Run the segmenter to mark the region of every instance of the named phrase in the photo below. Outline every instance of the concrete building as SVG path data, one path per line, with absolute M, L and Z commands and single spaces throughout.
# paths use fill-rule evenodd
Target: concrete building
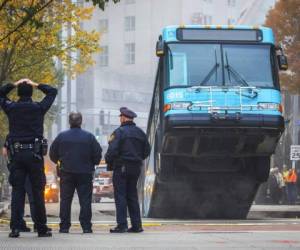
M 262 25 L 265 21 L 266 15 L 269 10 L 273 7 L 276 2 L 276 0 L 256 0 L 254 1 L 243 1 L 245 2 L 242 7 L 240 14 L 240 15 L 237 20 L 237 23 L 239 24 Z

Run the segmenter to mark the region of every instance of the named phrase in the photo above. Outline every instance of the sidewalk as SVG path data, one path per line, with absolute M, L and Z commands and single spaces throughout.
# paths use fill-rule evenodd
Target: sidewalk
M 0 203 L 0 216 L 9 209 L 10 205 L 10 202 L 8 201 L 3 201 L 1 202 Z
M 252 206 L 249 213 L 247 217 L 248 219 L 259 218 L 300 218 L 300 205 L 252 205 Z

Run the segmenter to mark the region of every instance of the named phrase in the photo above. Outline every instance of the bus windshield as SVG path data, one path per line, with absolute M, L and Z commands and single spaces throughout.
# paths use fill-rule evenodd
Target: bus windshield
M 272 58 L 271 49 L 271 45 L 242 45 L 220 44 L 203 44 L 173 43 L 168 45 L 168 87 L 177 86 L 227 86 L 274 87 L 274 82 L 272 72 L 272 66 L 271 62 Z

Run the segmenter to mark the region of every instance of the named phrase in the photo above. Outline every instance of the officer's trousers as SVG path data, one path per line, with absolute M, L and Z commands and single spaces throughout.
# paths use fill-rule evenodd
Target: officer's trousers
M 92 211 L 91 204 L 92 202 L 93 174 L 87 173 L 73 173 L 61 171 L 60 182 L 60 229 L 69 229 L 71 225 L 71 206 L 74 193 L 76 188 L 76 190 L 79 198 L 80 208 L 79 220 L 81 224 L 82 230 L 87 230 L 91 229 L 92 225 L 91 221 L 92 215 Z
M 29 176 L 26 176 L 25 185 L 25 191 L 24 196 L 26 192 L 28 198 L 30 210 L 31 217 L 33 222 L 34 222 L 34 228 L 36 228 L 35 211 L 33 195 L 31 181 L 30 183 Z M 20 230 L 24 229 L 26 226 L 26 221 L 24 220 L 25 202 L 23 207 L 24 208 L 20 210 L 21 215 L 20 216 L 22 219 L 20 223 Z M 13 229 L 12 222 L 10 224 L 10 228 Z
M 46 178 L 44 172 L 44 163 L 43 159 L 39 159 L 34 155 L 32 151 L 28 150 L 22 150 L 14 155 L 11 165 L 10 176 L 10 182 L 12 186 L 11 214 L 11 229 L 20 229 L 22 225 L 25 199 L 25 184 L 26 176 L 28 176 L 30 181 L 32 185 L 32 192 L 35 210 L 35 223 L 38 233 L 44 233 L 48 230 L 46 225 L 47 221 L 44 198 L 44 191 L 46 182 Z
M 124 228 L 128 228 L 127 219 L 127 206 L 129 213 L 132 227 L 137 228 L 141 227 L 141 219 L 139 203 L 138 201 L 137 184 L 140 173 L 140 166 L 127 166 L 122 168 L 119 167 L 115 169 L 114 168 L 113 177 L 114 194 L 115 198 L 117 223 L 119 227 Z

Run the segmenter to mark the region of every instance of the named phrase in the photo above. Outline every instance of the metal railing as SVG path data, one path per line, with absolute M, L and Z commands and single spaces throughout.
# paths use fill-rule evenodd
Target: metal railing
M 193 87 L 189 88 L 189 91 L 202 92 L 207 92 L 209 96 L 209 99 L 204 101 L 194 101 L 188 110 L 206 110 L 207 108 L 208 113 L 212 113 L 222 111 L 232 111 L 241 112 L 247 110 L 251 110 L 259 108 L 257 104 L 243 104 L 243 97 L 247 97 L 253 99 L 257 97 L 258 93 L 258 89 L 255 87 L 220 87 L 210 86 L 204 87 Z M 233 92 L 238 95 L 239 104 L 235 105 L 228 105 L 227 102 L 228 94 Z M 215 105 L 216 101 L 220 98 L 215 98 L 213 94 L 217 92 L 221 93 L 220 92 L 224 93 L 224 105 Z

